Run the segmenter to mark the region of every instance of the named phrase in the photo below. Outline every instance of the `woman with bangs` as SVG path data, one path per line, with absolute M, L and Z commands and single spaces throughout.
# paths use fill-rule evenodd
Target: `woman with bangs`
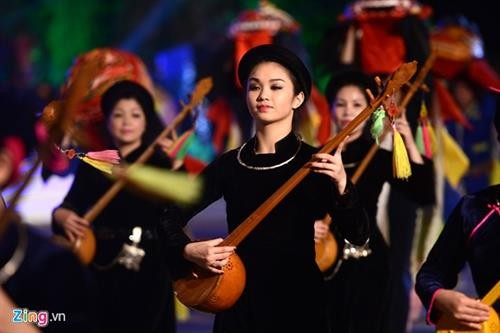
M 238 301 L 230 308 L 215 315 L 214 332 L 290 332 L 294 331 L 329 332 L 323 280 L 315 261 L 314 234 L 314 221 L 328 212 L 334 216 L 340 229 L 356 244 L 364 244 L 368 234 L 366 215 L 358 204 L 356 192 L 345 173 L 339 148 L 334 154 L 318 154 L 317 149 L 303 142 L 293 128 L 294 115 L 308 99 L 311 89 L 311 76 L 301 60 L 286 48 L 268 44 L 255 47 L 246 53 L 239 64 L 238 77 L 246 92 L 246 105 L 255 122 L 255 135 L 240 147 L 224 154 L 209 165 L 201 175 L 205 185 L 200 202 L 188 208 L 167 207 L 162 221 L 169 250 L 167 253 L 176 254 L 173 259 L 176 278 L 185 276 L 193 265 L 198 265 L 214 273 L 222 274 L 229 257 L 235 250 L 244 263 L 246 272 L 246 285 Z M 219 246 L 223 238 L 193 242 L 181 230 L 192 217 L 222 196 L 226 203 L 228 232 L 232 231 L 304 165 L 313 171 L 275 207 L 236 249 L 230 246 Z
M 393 177 L 393 159 L 392 152 L 379 148 L 371 162 L 356 183 L 360 196 L 360 200 L 368 215 L 370 226 L 369 240 L 362 246 L 355 246 L 333 223 L 329 226 L 321 220 L 315 222 L 315 238 L 317 242 L 325 238 L 330 229 L 335 236 L 340 246 L 339 256 L 345 255 L 326 274 L 329 304 L 329 315 L 332 321 L 333 331 L 344 332 L 388 332 L 390 321 L 389 307 L 392 285 L 391 281 L 390 250 L 377 224 L 377 204 L 383 185 L 387 182 L 421 205 L 434 204 L 434 177 L 432 161 L 427 159 L 420 154 L 415 143 L 411 129 L 405 117 L 396 119 L 394 125 L 403 138 L 409 157 L 413 175 L 407 180 L 400 180 Z M 369 96 L 365 89 L 369 89 L 376 96 L 377 88 L 372 79 L 360 71 L 352 69 L 345 69 L 334 74 L 327 88 L 326 96 L 331 106 L 332 115 L 337 128 L 341 130 L 369 105 Z M 374 143 L 370 133 L 371 121 L 367 119 L 350 134 L 342 151 L 343 162 L 348 176 L 352 176 Z
M 90 267 L 97 284 L 97 298 L 95 305 L 99 321 L 99 332 L 145 332 L 156 333 L 175 332 L 174 298 L 166 258 L 158 234 L 158 227 L 163 205 L 132 191 L 123 188 L 103 210 L 92 224 L 97 243 L 96 255 Z M 110 145 L 117 149 L 122 160 L 129 164 L 134 163 L 162 131 L 163 126 L 155 111 L 153 98 L 146 88 L 135 82 L 124 80 L 114 84 L 102 95 L 101 108 L 105 119 Z M 64 235 L 71 240 L 83 236 L 84 228 L 89 228 L 89 222 L 82 217 L 103 195 L 113 185 L 113 181 L 101 172 L 85 163 L 81 163 L 76 173 L 74 181 L 62 204 L 54 209 L 52 226 L 55 233 Z M 160 168 L 170 169 L 170 160 L 164 152 L 158 148 L 147 163 Z M 132 256 L 124 250 L 134 237 L 136 246 L 144 251 L 144 256 L 131 261 Z M 167 144 L 166 139 L 158 143 L 163 146 Z M 140 235 L 137 242 L 137 236 L 140 229 Z

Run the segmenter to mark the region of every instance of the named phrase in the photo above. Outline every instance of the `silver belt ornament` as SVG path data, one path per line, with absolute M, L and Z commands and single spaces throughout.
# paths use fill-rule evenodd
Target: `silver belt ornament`
M 145 250 L 138 246 L 141 240 L 142 232 L 142 228 L 137 226 L 133 228 L 131 235 L 129 236 L 129 240 L 133 242 L 130 244 L 124 243 L 122 249 L 117 258 L 117 262 L 122 265 L 129 270 L 140 271 L 140 265 L 145 254 Z
M 115 266 L 117 263 L 123 266 L 127 269 L 135 271 L 139 271 L 142 260 L 145 255 L 145 250 L 141 248 L 137 245 L 140 243 L 142 235 L 142 228 L 138 226 L 134 227 L 130 236 L 128 237 L 132 244 L 124 243 L 120 252 L 112 261 L 107 264 L 103 265 L 98 264 L 94 261 L 92 264 L 95 268 L 99 270 L 104 271 L 108 270 Z
M 372 251 L 369 246 L 369 237 L 364 244 L 360 246 L 355 245 L 351 243 L 346 239 L 344 239 L 344 244 L 342 252 L 343 252 L 342 258 L 339 259 L 331 270 L 329 274 L 328 274 L 323 277 L 325 281 L 331 280 L 335 276 L 339 270 L 343 262 L 350 259 L 358 259 L 366 257 L 370 255 Z
M 369 246 L 369 237 L 366 242 L 363 245 L 359 246 L 355 245 L 351 243 L 346 239 L 344 239 L 343 255 L 343 259 L 345 260 L 353 258 L 356 259 L 362 258 L 366 257 L 371 254 L 371 250 Z

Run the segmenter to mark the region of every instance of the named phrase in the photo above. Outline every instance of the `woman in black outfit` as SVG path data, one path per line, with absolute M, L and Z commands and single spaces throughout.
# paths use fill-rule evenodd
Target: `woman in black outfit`
M 427 310 L 427 323 L 432 324 L 444 317 L 451 326 L 460 327 L 465 331 L 474 330 L 481 330 L 482 323 L 492 317 L 488 307 L 480 302 L 475 298 L 458 291 L 452 290 L 457 284 L 459 275 L 467 262 L 469 266 L 477 295 L 481 300 L 500 280 L 500 261 L 496 257 L 500 251 L 500 184 L 494 184 L 479 191 L 467 194 L 462 197 L 447 220 L 443 230 L 417 274 L 415 289 L 422 302 Z M 500 143 L 500 112 L 497 108 L 494 121 L 497 134 L 497 139 Z M 497 313 L 500 313 L 500 304 L 494 301 L 493 306 Z
M 95 220 L 92 225 L 97 239 L 97 253 L 91 267 L 96 276 L 98 291 L 98 300 L 95 305 L 98 309 L 101 332 L 149 332 L 162 333 L 175 331 L 175 319 L 172 289 L 165 256 L 160 246 L 157 229 L 162 209 L 161 204 L 124 189 L 117 195 Z M 106 119 L 108 132 L 122 159 L 129 164 L 134 163 L 161 130 L 161 123 L 156 115 L 152 97 L 144 87 L 131 81 L 120 81 L 108 89 L 102 96 L 101 107 Z M 82 235 L 82 230 L 90 224 L 81 217 L 113 184 L 111 180 L 98 170 L 82 162 L 76 173 L 74 181 L 62 204 L 53 213 L 53 228 L 56 233 L 63 233 L 71 239 Z M 131 245 L 129 237 L 135 227 L 140 227 L 142 232 L 138 246 L 144 250 L 145 254 L 138 267 L 127 266 L 124 262 L 121 250 L 125 243 Z M 167 170 L 171 163 L 164 153 L 157 151 L 147 163 Z
M 223 273 L 222 268 L 233 251 L 237 251 L 246 268 L 246 284 L 242 295 L 232 307 L 215 315 L 214 332 L 284 332 L 303 331 L 320 333 L 328 331 L 323 278 L 315 262 L 314 243 L 314 221 L 328 211 L 333 215 L 339 228 L 357 244 L 362 244 L 368 236 L 366 215 L 358 204 L 356 191 L 346 176 L 339 151 L 334 154 L 316 154 L 317 150 L 302 141 L 292 128 L 293 117 L 310 95 L 311 79 L 308 71 L 300 59 L 287 49 L 274 45 L 261 45 L 250 50 L 243 57 L 238 68 L 238 76 L 246 92 L 247 107 L 255 122 L 256 135 L 238 148 L 224 154 L 208 166 L 201 175 L 205 183 L 201 201 L 195 205 L 186 209 L 171 207 L 167 208 L 162 222 L 169 249 L 168 253 L 175 254 L 177 277 L 182 277 L 192 265 L 198 265 L 215 273 Z M 217 246 L 223 239 L 193 242 L 181 230 L 193 216 L 221 197 L 225 198 L 228 229 L 232 231 L 305 164 L 313 171 L 273 209 L 271 213 L 236 248 L 227 246 Z
M 408 151 L 413 175 L 407 180 L 397 180 L 393 176 L 392 152 L 379 148 L 370 164 L 356 183 L 360 196 L 360 200 L 369 217 L 370 223 L 370 235 L 369 242 L 361 248 L 355 248 L 354 258 L 343 260 L 337 271 L 327 271 L 327 283 L 329 303 L 329 315 L 332 321 L 332 332 L 358 333 L 375 333 L 388 331 L 388 315 L 391 286 L 390 278 L 389 249 L 377 225 L 376 219 L 378 198 L 385 182 L 389 182 L 393 187 L 397 188 L 421 205 L 434 203 L 433 163 L 419 154 L 407 121 L 403 117 L 396 120 L 395 126 L 402 136 Z M 334 121 L 339 129 L 343 128 L 369 104 L 369 97 L 365 91 L 368 87 L 375 95 L 377 88 L 369 77 L 356 70 L 346 69 L 333 76 L 327 89 L 327 97 L 331 105 Z M 369 122 L 366 121 L 353 131 L 347 140 L 342 155 L 347 174 L 351 177 L 375 141 L 369 135 Z M 321 220 L 315 223 L 316 239 L 324 238 L 328 228 Z M 339 243 L 340 249 L 344 248 L 346 235 L 332 224 L 331 229 Z M 367 256 L 361 252 L 364 250 L 371 253 Z M 343 255 L 341 250 L 339 256 Z

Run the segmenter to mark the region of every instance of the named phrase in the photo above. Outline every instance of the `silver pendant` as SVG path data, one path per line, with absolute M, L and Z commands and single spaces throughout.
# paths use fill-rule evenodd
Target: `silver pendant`
M 133 227 L 132 233 L 129 237 L 133 244 L 123 244 L 122 249 L 117 258 L 117 262 L 122 265 L 129 270 L 140 271 L 140 265 L 145 254 L 145 250 L 141 248 L 137 245 L 140 243 L 142 234 L 142 227 Z
M 352 259 L 350 258 L 358 259 L 366 257 L 371 254 L 371 250 L 369 246 L 369 238 L 363 245 L 359 246 L 353 244 L 348 241 L 349 240 L 344 239 L 343 258 L 345 260 Z

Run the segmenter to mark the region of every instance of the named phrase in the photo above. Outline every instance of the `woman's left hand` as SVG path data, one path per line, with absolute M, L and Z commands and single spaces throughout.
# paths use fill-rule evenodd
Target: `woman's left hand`
M 332 155 L 327 153 L 320 153 L 312 155 L 312 161 L 307 164 L 313 172 L 324 174 L 330 177 L 337 185 L 338 190 L 340 194 L 344 194 L 347 183 L 347 177 L 342 160 L 341 153 L 343 149 L 347 138 L 341 142 L 337 148 L 336 152 Z
M 417 148 L 410 124 L 408 122 L 404 112 L 403 112 L 401 116 L 394 121 L 394 125 L 396 129 L 401 135 L 405 143 L 406 148 L 411 161 L 417 164 L 423 164 L 424 161 Z
M 168 153 L 171 148 L 172 148 L 174 144 L 174 140 L 170 138 L 163 137 L 158 139 L 157 139 L 156 143 L 161 149 L 167 153 Z
M 322 241 L 327 237 L 329 230 L 329 226 L 322 220 L 316 220 L 314 226 L 314 239 L 316 243 L 318 243 Z
M 399 118 L 395 119 L 394 123 L 395 127 L 397 130 L 402 136 L 406 143 L 409 139 L 413 141 L 413 135 L 412 130 L 406 117 L 404 113 L 402 113 L 402 114 Z

